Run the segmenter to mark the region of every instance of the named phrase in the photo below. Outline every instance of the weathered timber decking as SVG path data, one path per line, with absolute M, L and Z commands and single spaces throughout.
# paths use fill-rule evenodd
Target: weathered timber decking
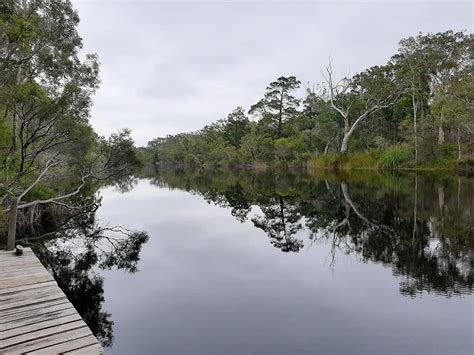
M 0 251 L 0 354 L 104 354 L 103 350 L 90 330 L 52 277 L 29 248 L 25 248 L 23 256 L 16 256 L 13 252 L 5 251 Z

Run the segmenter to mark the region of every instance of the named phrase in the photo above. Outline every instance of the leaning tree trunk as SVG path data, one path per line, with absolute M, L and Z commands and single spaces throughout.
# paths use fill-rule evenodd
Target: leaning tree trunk
M 364 120 L 368 117 L 370 110 L 368 110 L 360 116 L 355 121 L 352 125 L 352 126 L 349 125 L 349 121 L 347 116 L 345 119 L 345 123 L 343 140 L 342 141 L 340 151 L 341 154 L 346 154 L 348 150 L 348 146 L 350 138 L 358 125 Z
M 324 152 L 325 155 L 328 154 L 329 146 L 329 142 L 328 142 L 325 147 Z
M 346 154 L 348 150 L 348 146 L 351 135 L 352 135 L 353 129 L 352 129 L 345 133 L 344 134 L 343 139 L 341 144 L 340 153 L 342 154 Z

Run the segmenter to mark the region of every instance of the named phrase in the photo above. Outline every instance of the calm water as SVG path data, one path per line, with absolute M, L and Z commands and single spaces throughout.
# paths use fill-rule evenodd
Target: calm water
M 100 191 L 103 198 L 98 214 L 100 222 L 148 232 L 149 240 L 142 246 L 135 274 L 116 269 L 104 270 L 96 265 L 87 273 L 87 282 L 76 282 L 75 292 L 85 291 L 82 303 L 91 304 L 95 326 L 111 344 L 107 351 L 112 354 L 473 354 L 474 179 L 456 177 L 437 179 L 424 176 L 359 175 L 338 177 L 323 175 L 253 173 L 202 175 L 169 172 L 136 180 L 121 191 L 111 188 Z

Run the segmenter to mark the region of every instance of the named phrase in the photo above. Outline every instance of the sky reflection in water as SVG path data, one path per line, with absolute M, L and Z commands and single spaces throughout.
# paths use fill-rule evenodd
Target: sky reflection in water
M 472 354 L 473 306 L 472 296 L 473 226 L 470 216 L 473 210 L 473 180 L 463 178 L 440 181 L 415 176 L 385 180 L 353 181 L 295 176 L 192 176 L 171 174 L 138 181 L 127 194 L 109 189 L 102 191 L 103 203 L 98 213 L 100 220 L 149 232 L 150 239 L 143 247 L 137 273 L 131 274 L 118 271 L 99 271 L 104 278 L 105 300 L 104 307 L 113 320 L 114 340 L 109 352 L 115 354 L 438 354 Z

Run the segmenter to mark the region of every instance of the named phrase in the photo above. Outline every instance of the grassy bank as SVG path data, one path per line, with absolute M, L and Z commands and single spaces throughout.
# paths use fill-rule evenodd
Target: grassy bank
M 370 152 L 349 154 L 341 155 L 331 154 L 315 156 L 308 161 L 307 166 L 310 169 L 329 169 L 336 170 L 359 169 L 390 170 L 440 170 L 463 171 L 471 172 L 474 171 L 474 158 L 470 155 L 458 160 L 451 147 L 443 147 L 440 151 L 421 158 L 415 159 L 412 152 L 408 149 L 401 146 L 396 146 L 383 151 L 379 151 L 375 150 Z

